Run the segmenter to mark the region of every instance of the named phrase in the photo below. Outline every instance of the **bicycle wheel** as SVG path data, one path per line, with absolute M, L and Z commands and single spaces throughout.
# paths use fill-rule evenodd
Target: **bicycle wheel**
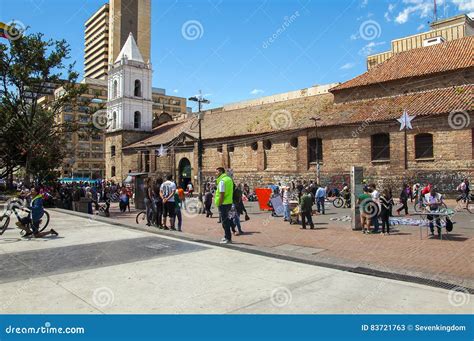
M 8 227 L 10 221 L 10 217 L 7 215 L 2 215 L 4 216 L 0 217 L 0 235 L 1 235 L 5 232 Z
M 136 217 L 136 223 L 139 224 L 144 222 L 145 220 L 146 222 L 146 213 L 147 212 L 143 211 L 139 213 L 138 213 Z
M 338 197 L 337 198 L 333 200 L 333 205 L 337 208 L 341 208 L 344 204 L 344 200 L 342 198 Z
M 44 211 L 44 214 L 41 219 L 39 226 L 38 231 L 41 232 L 46 229 L 46 228 L 48 225 L 50 220 L 50 216 L 48 212 L 46 211 Z

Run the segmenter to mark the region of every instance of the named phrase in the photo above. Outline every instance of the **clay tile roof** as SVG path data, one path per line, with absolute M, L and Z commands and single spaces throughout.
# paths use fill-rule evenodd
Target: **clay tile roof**
M 474 49 L 474 36 L 469 36 L 463 38 L 431 46 L 411 50 L 396 54 L 387 60 L 361 75 L 337 86 L 330 90 L 335 91 L 378 83 L 407 78 L 473 67 L 474 65 L 473 53 Z
M 333 104 L 333 96 L 329 94 L 312 96 L 258 106 L 207 114 L 202 122 L 202 135 L 204 140 L 221 139 L 229 139 L 253 135 L 279 132 L 283 134 L 302 129 L 314 127 L 314 122 L 309 119 L 315 116 L 319 117 L 318 126 L 325 127 L 332 126 L 355 125 L 365 122 L 394 122 L 406 109 L 410 115 L 415 115 L 420 118 L 430 116 L 447 114 L 456 111 L 473 112 L 472 96 L 474 84 L 461 86 L 445 88 L 382 98 L 371 99 L 338 104 Z M 154 129 L 152 136 L 123 149 L 166 145 L 183 133 L 196 138 L 197 134 L 197 120 L 192 118 L 181 121 L 168 122 Z

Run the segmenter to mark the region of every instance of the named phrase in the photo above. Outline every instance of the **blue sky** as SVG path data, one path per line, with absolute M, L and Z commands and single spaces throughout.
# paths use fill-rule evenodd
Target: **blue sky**
M 196 94 L 199 89 L 212 101 L 210 107 L 217 107 L 227 103 L 304 88 L 313 85 L 344 81 L 366 71 L 365 55 L 390 50 L 390 40 L 428 29 L 429 22 L 433 20 L 433 0 L 176 0 L 152 0 L 152 40 L 153 86 L 166 88 L 168 94 L 188 97 Z M 76 61 L 76 69 L 82 73 L 83 67 L 84 22 L 106 1 L 100 0 L 26 0 L 5 1 L 0 1 L 0 21 L 7 22 L 16 20 L 30 27 L 29 32 L 42 32 L 48 37 L 67 40 L 71 46 L 72 59 Z M 438 16 L 442 18 L 462 13 L 474 13 L 474 0 L 438 0 Z

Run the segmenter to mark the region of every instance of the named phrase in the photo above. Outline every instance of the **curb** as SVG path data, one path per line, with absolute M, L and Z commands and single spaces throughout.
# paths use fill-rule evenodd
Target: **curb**
M 363 275 L 388 279 L 418 284 L 449 290 L 461 290 L 474 295 L 474 289 L 460 285 L 428 278 L 409 275 L 356 266 L 353 267 L 318 261 L 300 254 L 296 255 L 291 252 L 287 252 L 276 250 L 272 248 L 238 244 L 221 244 L 209 238 L 203 238 L 203 236 L 182 232 L 180 233 L 162 230 L 147 228 L 139 225 L 135 225 L 118 222 L 106 217 L 79 212 L 56 208 L 50 208 L 47 210 L 57 211 L 61 213 L 72 215 L 105 223 L 112 225 L 174 238 L 187 241 L 225 248 L 256 255 L 293 262 L 338 270 Z

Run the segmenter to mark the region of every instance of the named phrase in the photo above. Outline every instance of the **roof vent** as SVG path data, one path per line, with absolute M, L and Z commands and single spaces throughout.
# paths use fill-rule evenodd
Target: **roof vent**
M 426 39 L 423 41 L 423 47 L 431 46 L 434 45 L 442 43 L 446 42 L 445 41 L 445 40 L 442 36 L 438 36 L 440 37 L 437 37 Z

